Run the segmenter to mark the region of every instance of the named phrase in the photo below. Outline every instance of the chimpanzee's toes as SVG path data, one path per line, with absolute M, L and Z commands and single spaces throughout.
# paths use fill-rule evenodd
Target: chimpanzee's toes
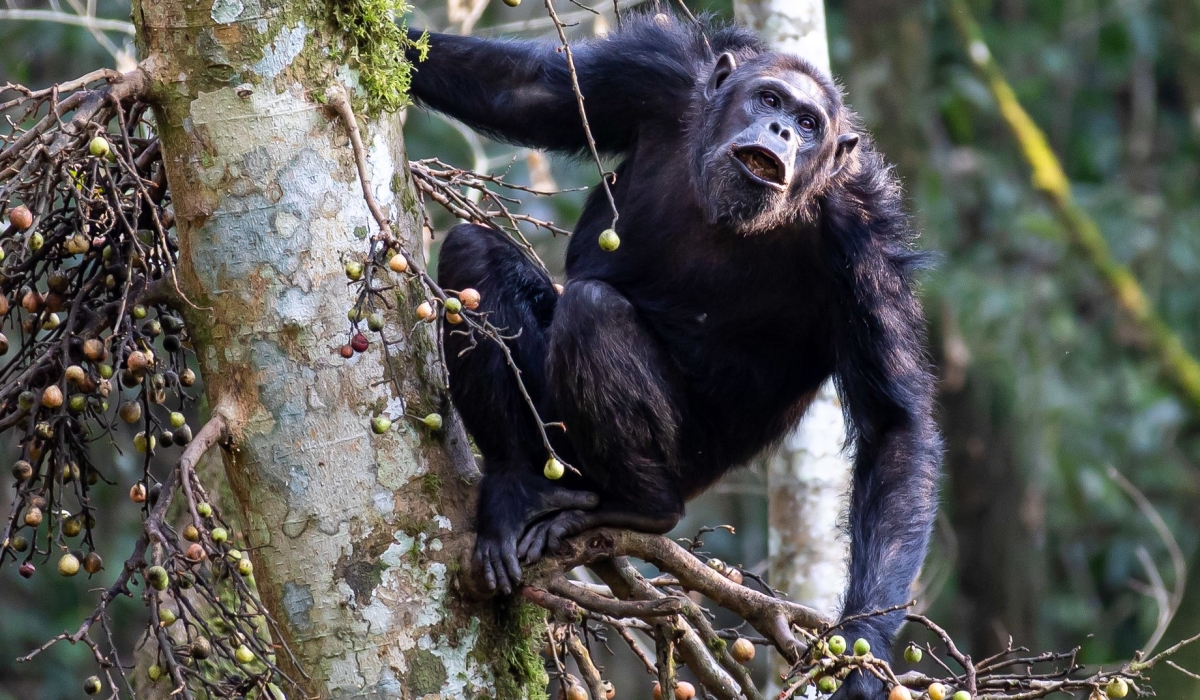
M 517 550 L 519 560 L 528 565 L 540 559 L 545 549 L 547 532 L 553 518 L 536 522 L 529 526 L 521 540 Z
M 516 543 L 514 537 L 504 537 L 499 539 L 479 539 L 476 544 L 475 559 L 482 572 L 485 582 L 490 590 L 498 590 L 509 595 L 519 585 L 521 578 L 521 570 L 516 554 Z
M 581 511 L 565 511 L 551 521 L 546 538 L 546 552 L 555 552 L 559 550 L 563 539 L 580 533 L 587 527 L 585 514 Z
M 518 553 L 522 562 L 529 565 L 548 555 L 558 551 L 563 539 L 583 531 L 587 513 L 581 510 L 566 510 L 531 525 L 525 534 L 518 549 Z
M 491 560 L 486 551 L 486 545 L 478 541 L 474 553 L 474 561 L 477 569 L 481 574 L 488 591 L 494 591 L 497 583 L 495 573 L 492 567 Z

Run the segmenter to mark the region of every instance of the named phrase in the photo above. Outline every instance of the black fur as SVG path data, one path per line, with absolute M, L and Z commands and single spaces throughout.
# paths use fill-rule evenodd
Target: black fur
M 547 455 L 499 348 L 486 341 L 463 355 L 464 337 L 446 334 L 453 398 L 486 459 L 479 511 L 477 555 L 489 584 L 508 591 L 519 582 L 520 564 L 555 548 L 561 538 L 601 524 L 665 532 L 676 524 L 686 501 L 783 436 L 803 413 L 820 383 L 835 376 L 853 432 L 855 469 L 850 521 L 852 556 L 844 615 L 904 604 L 923 560 L 935 511 L 941 445 L 933 419 L 933 380 L 923 351 L 923 316 L 911 285 L 918 258 L 895 176 L 857 127 L 835 84 L 798 58 L 771 53 L 751 33 L 735 28 L 700 28 L 660 17 L 627 17 L 621 31 L 573 47 L 593 135 L 601 152 L 622 156 L 613 190 L 619 211 L 620 249 L 604 253 L 596 240 L 612 220 L 607 201 L 599 190 L 590 197 L 568 248 L 566 290 L 560 298 L 545 275 L 502 235 L 483 226 L 459 225 L 445 239 L 438 268 L 446 289 L 477 288 L 495 324 L 521 334 L 511 345 L 527 387 L 546 420 L 566 423 L 567 435 L 552 429 L 560 453 L 583 473 L 552 483 L 541 474 Z M 539 148 L 581 153 L 586 144 L 564 57 L 551 44 L 432 35 L 429 56 L 414 74 L 413 94 L 420 102 L 499 139 Z M 754 177 L 733 156 L 756 139 L 787 167 L 777 186 Z M 896 613 L 846 625 L 847 638 L 866 637 L 884 658 L 903 615 Z M 851 676 L 840 696 L 873 699 L 883 695 L 879 682 Z

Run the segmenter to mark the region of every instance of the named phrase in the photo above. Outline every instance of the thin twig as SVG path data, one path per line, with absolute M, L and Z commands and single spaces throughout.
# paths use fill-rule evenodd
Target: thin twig
M 601 183 L 611 208 L 613 216 L 610 227 L 615 229 L 619 214 L 609 181 L 609 174 L 604 168 L 588 121 L 582 92 L 574 61 L 573 51 L 565 35 L 564 27 L 554 9 L 553 0 L 545 0 L 545 6 L 550 17 L 553 22 L 566 59 L 573 89 L 586 139 L 591 155 L 601 179 Z
M 1153 527 L 1164 545 L 1172 562 L 1174 573 L 1173 590 L 1164 605 L 1160 603 L 1160 613 L 1155 630 L 1142 648 L 1141 653 L 1148 656 L 1163 638 L 1182 601 L 1187 581 L 1187 570 L 1186 559 L 1176 539 L 1157 510 L 1145 495 L 1113 467 L 1109 465 L 1108 474 L 1134 502 Z M 1147 569 L 1148 574 L 1152 571 L 1157 575 L 1157 569 L 1143 562 Z

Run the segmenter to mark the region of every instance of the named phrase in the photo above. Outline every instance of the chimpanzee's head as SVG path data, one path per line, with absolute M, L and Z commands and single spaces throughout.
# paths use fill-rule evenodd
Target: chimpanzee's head
M 740 61 L 730 52 L 719 55 L 698 100 L 691 132 L 699 194 L 711 223 L 731 227 L 745 235 L 812 218 L 816 198 L 848 165 L 860 137 L 852 131 L 853 119 L 844 105 L 838 88 L 809 64 L 796 57 L 780 54 L 763 54 Z

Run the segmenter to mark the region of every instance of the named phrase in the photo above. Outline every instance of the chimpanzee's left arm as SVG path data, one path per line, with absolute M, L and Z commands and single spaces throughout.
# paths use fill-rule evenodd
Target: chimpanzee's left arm
M 408 57 L 414 64 L 411 93 L 420 103 L 459 120 L 475 130 L 504 141 L 541 149 L 586 152 L 587 144 L 565 52 L 553 42 L 483 38 L 430 33 L 428 54 L 423 61 L 417 48 L 408 49 Z M 707 34 L 691 24 L 633 14 L 624 20 L 624 27 L 605 36 L 572 44 L 573 60 L 591 131 L 599 151 L 613 154 L 626 152 L 634 145 L 640 124 L 658 120 L 678 129 L 691 103 L 692 91 L 709 77 L 717 53 L 757 50 L 759 41 L 749 32 L 726 27 Z M 410 40 L 420 39 L 421 31 L 409 30 Z
M 855 457 L 850 515 L 851 552 L 850 573 L 842 617 L 903 605 L 911 600 L 911 587 L 923 563 L 937 506 L 937 482 L 943 446 L 933 418 L 934 381 L 924 350 L 924 316 L 912 288 L 911 273 L 920 257 L 909 249 L 911 235 L 901 210 L 898 186 L 872 152 L 863 158 L 863 171 L 828 209 L 826 236 L 845 285 L 837 345 L 837 379 L 853 432 Z M 890 645 L 903 619 L 903 610 L 844 624 L 842 633 L 851 645 L 859 637 L 867 639 L 875 656 L 890 660 Z M 875 699 L 884 696 L 881 684 L 873 678 L 851 675 L 838 696 L 839 700 Z

